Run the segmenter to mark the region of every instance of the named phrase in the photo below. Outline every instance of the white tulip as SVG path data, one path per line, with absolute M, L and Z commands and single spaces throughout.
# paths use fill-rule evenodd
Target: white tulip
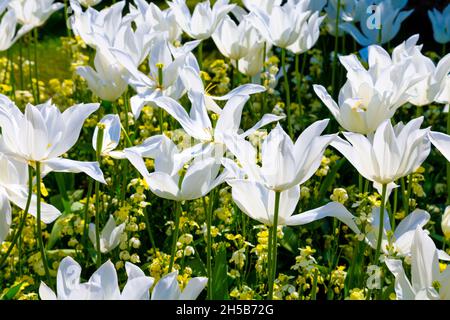
M 261 10 L 266 13 L 270 15 L 272 12 L 274 7 L 279 6 L 282 4 L 282 0 L 243 0 L 243 3 L 246 9 L 250 11 L 259 10 Z
M 259 93 L 263 92 L 266 90 L 264 86 L 249 83 L 249 84 L 240 85 L 239 87 L 235 88 L 228 93 L 222 96 L 216 96 L 210 95 L 208 91 L 205 88 L 203 82 L 200 75 L 200 71 L 197 64 L 194 63 L 188 66 L 187 66 L 181 70 L 180 74 L 181 80 L 184 86 L 188 92 L 192 92 L 203 96 L 205 100 L 206 108 L 211 111 L 217 114 L 221 114 L 222 110 L 215 101 L 226 101 L 236 96 L 248 96 Z
M 414 172 L 425 160 L 428 156 L 431 149 L 428 137 L 429 129 L 419 129 L 423 121 L 423 116 L 411 121 L 405 125 L 399 123 L 393 128 L 389 119 L 385 121 L 379 126 L 374 134 L 367 137 L 361 134 L 346 132 L 343 133 L 348 142 L 340 138 L 332 142 L 331 145 L 344 155 L 347 160 L 352 164 L 363 177 L 375 183 L 374 185 L 381 195 L 381 185 L 387 185 Z
M 446 8 L 442 12 L 442 13 L 435 9 L 428 11 L 428 15 L 431 22 L 434 34 L 434 38 L 436 42 L 443 44 L 450 42 L 450 4 L 448 4 Z
M 76 73 L 86 81 L 90 90 L 102 100 L 113 102 L 120 98 L 125 91 L 127 90 L 128 84 L 124 79 L 127 70 L 113 58 L 111 57 L 109 53 L 101 50 L 98 50 L 95 56 L 94 63 L 95 71 L 91 66 L 77 67 Z
M 348 131 L 366 134 L 373 133 L 383 121 L 392 117 L 398 108 L 407 102 L 411 97 L 410 90 L 424 77 L 417 73 L 411 59 L 405 59 L 394 63 L 387 52 L 380 46 L 374 45 L 369 47 L 369 70 L 365 69 L 355 55 L 343 56 L 339 57 L 341 62 L 347 70 L 347 81 L 341 89 L 339 93 L 338 103 L 337 104 L 322 85 L 314 85 L 314 90 L 342 127 Z
M 303 12 L 298 6 L 289 2 L 282 6 L 274 6 L 271 13 L 269 14 L 255 7 L 253 11 L 249 14 L 249 18 L 269 44 L 282 48 L 286 48 L 293 44 L 298 39 L 300 26 L 310 15 L 310 11 Z
M 110 252 L 116 248 L 120 243 L 120 238 L 127 224 L 123 223 L 117 226 L 115 221 L 112 215 L 110 215 L 109 219 L 101 232 L 99 237 L 100 241 L 100 249 L 101 253 L 106 253 Z M 89 237 L 94 246 L 97 247 L 95 224 L 91 223 L 89 226 Z
M 246 16 L 238 25 L 227 15 L 212 36 L 212 37 L 219 51 L 226 57 L 232 60 L 238 60 L 243 58 L 250 54 L 254 54 L 255 53 L 250 51 L 254 46 L 255 42 L 260 38 L 259 33 Z
M 28 183 L 29 179 L 28 174 L 27 165 L 13 159 L 9 159 L 4 155 L 0 153 L 0 242 L 1 244 L 8 234 L 12 219 L 12 213 L 10 203 L 11 202 L 17 206 L 22 210 L 25 210 L 28 194 Z M 55 207 L 49 204 L 41 203 L 41 209 L 42 221 L 47 224 L 53 222 L 56 218 L 62 214 Z M 36 216 L 36 211 L 37 199 L 35 195 L 32 195 L 29 211 L 31 215 Z
M 298 37 L 294 43 L 286 48 L 295 54 L 300 54 L 305 52 L 311 49 L 316 43 L 320 35 L 320 26 L 322 22 L 326 16 L 319 17 L 319 12 L 314 12 L 310 17 L 301 24 L 299 24 Z
M 1 24 L 0 22 L 0 51 L 4 51 L 9 49 L 17 40 L 32 29 L 32 27 L 28 25 L 22 26 L 16 33 L 17 22 L 17 18 L 14 10 L 11 9 L 7 10 L 5 14 L 3 14 L 5 8 L 8 3 L 9 2 L 5 2 L 2 9 L 0 7 Z
M 386 264 L 388 268 L 395 277 L 395 291 L 398 300 L 450 300 L 450 267 L 441 272 L 439 267 L 438 250 L 430 237 L 419 226 L 415 231 L 411 248 L 411 282 L 408 278 L 403 267 L 401 260 L 391 259 L 386 259 Z
M 157 36 L 152 44 L 152 49 L 148 58 L 149 68 L 149 74 L 148 76 L 139 70 L 129 53 L 118 49 L 110 48 L 111 52 L 127 71 L 127 79 L 129 84 L 136 90 L 137 94 L 130 99 L 132 113 L 137 120 L 143 108 L 146 104 L 153 104 L 154 99 L 161 96 L 167 96 L 177 100 L 185 94 L 185 88 L 179 74 L 185 66 L 190 66 L 193 62 L 197 63 L 190 52 L 199 42 L 186 43 L 183 48 L 176 50 L 170 46 L 166 39 L 162 36 Z
M 197 277 L 190 279 L 183 291 L 181 291 L 180 287 L 177 280 L 178 275 L 178 271 L 175 271 L 166 275 L 159 280 L 156 284 L 152 291 L 151 300 L 196 300 L 205 287 L 208 281 L 207 277 Z
M 443 89 L 445 85 L 445 80 L 450 70 L 450 53 L 442 58 L 436 66 L 431 59 L 425 56 L 421 53 L 422 45 L 416 45 L 420 35 L 413 35 L 408 39 L 394 49 L 392 55 L 392 60 L 384 50 L 377 50 L 377 55 L 372 54 L 371 59 L 375 59 L 375 64 L 379 64 L 379 69 L 386 69 L 392 67 L 396 64 L 408 63 L 414 68 L 414 77 L 423 79 L 408 90 L 410 97 L 408 101 L 412 104 L 418 106 L 424 106 L 432 103 Z
M 172 9 L 161 10 L 158 6 L 153 3 L 148 3 L 144 0 L 134 0 L 136 7 L 135 7 L 130 4 L 130 13 L 137 16 L 134 20 L 139 29 L 140 26 L 148 26 L 152 32 L 163 34 L 170 43 L 180 40 L 182 32 L 181 28 L 177 24 L 175 15 Z
M 104 177 L 97 162 L 84 162 L 67 159 L 60 157 L 73 147 L 78 140 L 84 121 L 99 108 L 99 104 L 81 104 L 70 107 L 61 113 L 58 108 L 49 101 L 43 104 L 35 106 L 27 104 L 24 115 L 17 106 L 5 96 L 0 95 L 0 125 L 2 132 L 0 139 L 0 152 L 27 164 L 33 165 L 39 161 L 42 165 L 42 176 L 52 171 L 59 172 L 83 172 L 100 182 L 105 183 Z
M 180 152 L 177 147 L 171 140 L 164 136 L 153 136 L 145 141 L 141 146 L 130 148 L 124 150 L 126 157 L 144 178 L 152 192 L 159 197 L 166 199 L 177 201 L 193 200 L 204 196 L 217 186 L 224 182 L 227 173 L 225 172 L 219 175 L 220 165 L 216 163 L 216 159 L 211 157 L 206 157 L 203 159 L 195 159 L 188 167 L 182 178 L 179 171 L 193 158 L 193 152 L 189 149 L 184 152 Z M 143 157 L 155 158 L 155 172 L 150 173 L 146 167 Z
M 115 267 L 109 260 L 100 267 L 90 278 L 88 282 L 80 283 L 81 270 L 81 266 L 74 260 L 70 257 L 67 257 L 62 260 L 58 269 L 57 280 L 57 293 L 53 292 L 45 283 L 41 282 L 39 289 L 39 295 L 42 300 L 149 300 L 149 290 L 152 286 L 154 282 L 153 278 L 145 276 L 144 272 L 138 267 L 128 262 L 125 263 L 125 268 L 128 276 L 128 280 L 121 293 L 118 283 L 118 279 Z
M 163 97 L 155 99 L 155 104 L 159 107 L 163 109 L 178 121 L 188 135 L 206 144 L 211 143 L 225 144 L 225 136 L 233 136 L 238 134 L 242 115 L 243 108 L 250 97 L 247 95 L 237 95 L 230 97 L 225 106 L 221 111 L 214 129 L 207 112 L 206 102 L 204 96 L 198 92 L 189 92 L 188 95 L 192 103 L 190 114 L 177 102 L 171 98 Z M 268 124 L 282 119 L 282 117 L 271 114 L 265 114 L 261 120 L 250 129 L 239 135 L 244 138 Z
M 427 211 L 416 209 L 408 215 L 399 223 L 394 231 L 391 230 L 391 222 L 387 211 L 385 209 L 383 228 L 383 232 L 381 244 L 381 250 L 387 255 L 393 254 L 402 257 L 406 257 L 411 255 L 411 248 L 415 232 L 417 228 L 422 228 L 430 221 L 430 215 Z M 369 231 L 366 235 L 366 240 L 372 248 L 376 249 L 379 231 L 380 213 L 380 207 L 375 207 L 372 211 L 372 215 L 370 221 L 370 227 Z M 450 257 L 443 250 L 438 250 L 440 260 L 450 260 Z
M 133 15 L 122 16 L 122 12 L 125 6 L 125 1 L 120 1 L 115 4 L 100 11 L 98 11 L 90 7 L 83 11 L 78 2 L 74 0 L 70 0 L 71 7 L 74 13 L 71 17 L 71 26 L 75 35 L 79 36 L 86 44 L 95 49 L 96 49 L 100 38 L 102 39 L 102 43 L 106 41 L 109 45 L 113 45 L 116 40 L 120 30 L 124 27 L 130 24 L 134 17 Z
M 190 12 L 185 0 L 173 0 L 175 1 L 168 2 L 168 4 L 175 14 L 176 20 L 181 29 L 192 38 L 198 40 L 204 40 L 209 38 L 216 30 L 218 26 L 229 12 L 236 6 L 233 4 L 229 4 L 229 0 L 217 0 L 211 9 L 210 0 L 198 3 L 197 3 L 192 14 Z
M 329 121 L 328 120 L 317 121 L 307 128 L 298 138 L 295 144 L 284 131 L 279 124 L 270 133 L 263 142 L 261 151 L 262 165 L 258 166 L 256 163 L 256 150 L 251 144 L 242 137 L 234 135 L 227 135 L 225 138 L 225 143 L 231 152 L 241 164 L 251 180 L 261 183 L 267 188 L 274 191 L 284 191 L 307 181 L 316 171 L 320 165 L 324 151 L 331 142 L 336 139 L 336 135 L 327 135 L 321 136 Z
M 124 155 L 123 151 L 115 151 L 120 141 L 121 129 L 122 129 L 119 116 L 114 114 L 110 114 L 103 117 L 99 123 L 104 124 L 104 130 L 102 143 L 101 156 L 109 156 L 115 159 L 124 159 L 125 155 Z M 99 129 L 96 125 L 92 140 L 92 144 L 95 151 L 97 151 L 97 138 Z
M 293 214 L 300 199 L 300 186 L 295 186 L 281 192 L 279 208 L 278 225 L 294 226 L 307 224 L 327 217 L 334 217 L 340 220 L 350 227 L 356 233 L 360 232 L 354 221 L 354 216 L 341 204 L 337 202 L 332 202 L 322 207 L 304 212 L 294 215 Z M 272 226 L 274 223 L 275 191 L 269 189 L 259 182 L 255 181 L 240 179 L 228 179 L 227 182 L 232 188 L 232 194 L 233 200 L 242 211 L 251 218 L 268 226 Z
M 61 3 L 54 3 L 55 0 L 11 0 L 9 3 L 9 7 L 15 12 L 17 19 L 19 23 L 25 26 L 29 26 L 33 28 L 42 26 L 53 13 L 63 8 L 65 4 Z

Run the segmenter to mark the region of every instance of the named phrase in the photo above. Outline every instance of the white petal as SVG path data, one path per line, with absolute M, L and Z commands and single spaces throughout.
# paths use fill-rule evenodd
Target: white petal
M 101 183 L 106 184 L 103 174 L 99 166 L 98 162 L 88 162 L 78 161 L 62 158 L 55 158 L 48 160 L 44 161 L 43 164 L 48 167 L 49 171 L 62 172 L 80 173 L 82 172 L 86 174 L 95 180 L 99 181 Z

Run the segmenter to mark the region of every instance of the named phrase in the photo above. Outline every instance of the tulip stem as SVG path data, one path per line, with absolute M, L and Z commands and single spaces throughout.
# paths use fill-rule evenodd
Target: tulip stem
M 211 224 L 212 226 L 213 203 L 213 196 L 210 192 L 209 201 L 209 205 L 207 208 L 205 197 L 203 197 L 204 208 L 206 209 L 206 213 L 207 235 L 207 274 L 208 278 L 207 295 L 208 300 L 213 300 L 212 290 L 213 286 L 212 263 L 212 256 L 211 251 L 212 245 Z
M 338 43 L 339 31 L 339 24 L 341 5 L 341 0 L 337 0 L 337 10 L 335 26 L 335 35 L 334 52 L 332 68 L 332 96 L 335 97 L 336 77 L 336 73 L 338 54 L 338 47 L 339 41 Z
M 198 62 L 200 71 L 202 71 L 203 67 L 203 41 L 201 41 L 198 46 Z
M 87 245 L 88 233 L 88 229 L 89 221 L 88 223 L 89 217 L 89 211 L 90 199 L 92 195 L 93 184 L 93 180 L 89 179 L 88 185 L 88 189 L 86 197 L 86 202 L 84 210 L 84 220 L 82 244 L 83 244 L 83 248 L 87 254 Z
M 66 23 L 67 37 L 71 37 L 72 35 L 72 34 L 71 30 L 69 26 L 69 11 L 67 0 L 64 0 L 64 9 L 65 19 Z
M 408 177 L 408 184 L 406 198 L 407 199 L 406 203 L 406 207 L 407 209 L 405 213 L 405 216 L 409 214 L 410 210 L 410 199 L 412 190 L 413 174 L 412 172 Z
M 23 62 L 24 58 L 23 47 L 24 42 L 23 38 L 21 39 L 19 39 L 19 73 L 20 85 L 20 89 L 23 90 L 24 88 L 24 81 Z
M 171 253 L 169 265 L 168 273 L 172 272 L 173 267 L 175 259 L 177 248 L 178 237 L 179 231 L 179 226 L 180 216 L 182 211 L 181 202 L 177 201 L 176 203 L 175 216 L 175 223 L 174 221 L 175 226 L 175 230 L 173 235 Z
M 270 266 L 269 264 L 269 291 L 268 300 L 273 300 L 273 288 L 276 275 L 277 261 L 277 228 L 278 224 L 279 208 L 281 192 L 279 191 L 275 191 L 275 199 L 274 214 L 274 218 L 272 230 L 272 239 L 269 239 L 269 245 L 271 242 L 271 252 L 268 253 L 272 255 Z
M 7 250 L 7 251 L 3 257 L 0 262 L 0 267 L 1 269 L 9 256 L 12 250 L 19 239 L 21 235 L 24 225 L 25 225 L 31 202 L 32 194 L 33 171 L 31 166 L 29 166 L 28 169 L 28 193 L 26 205 L 25 209 L 22 216 L 18 227 L 15 232 L 11 243 Z
M 286 104 L 285 108 L 287 112 L 287 117 L 288 133 L 292 140 L 293 137 L 292 125 L 291 120 L 291 111 L 290 104 L 291 106 L 290 99 L 290 90 L 289 86 L 288 75 L 286 65 L 286 49 L 282 47 L 281 51 L 282 55 L 282 65 L 284 80 L 284 84 L 286 99 Z
M 36 27 L 33 32 L 34 36 L 34 69 L 36 84 L 36 101 L 39 105 L 40 101 L 40 92 L 39 81 L 38 62 L 37 48 L 38 42 L 38 31 Z
M 379 264 L 379 259 L 381 250 L 381 246 L 384 228 L 383 223 L 384 225 L 385 204 L 387 189 L 387 184 L 383 184 L 382 187 L 382 191 L 381 200 L 379 226 L 377 244 L 374 263 L 377 265 Z
M 304 69 L 306 60 L 304 57 L 302 64 L 302 72 L 300 72 L 300 54 L 295 55 L 295 70 L 297 86 L 297 101 L 300 115 L 299 118 L 300 126 L 300 130 L 302 130 L 303 126 L 303 108 L 301 94 L 301 89 L 302 73 Z
M 41 225 L 41 166 L 40 162 L 36 162 L 36 178 L 37 200 L 37 207 L 36 212 L 37 212 L 36 216 L 37 222 L 37 235 L 39 247 L 40 247 L 41 257 L 47 280 L 49 285 L 51 284 L 51 278 L 48 266 L 48 262 L 46 256 L 43 240 L 42 230 Z
M 96 260 L 96 265 L 98 269 L 101 265 L 101 257 L 100 234 L 100 184 L 96 179 L 95 184 L 95 224 L 96 246 L 97 255 Z M 101 153 L 103 141 L 104 131 L 104 127 L 99 125 L 98 127 L 98 131 L 96 145 L 96 159 L 100 166 L 101 157 Z

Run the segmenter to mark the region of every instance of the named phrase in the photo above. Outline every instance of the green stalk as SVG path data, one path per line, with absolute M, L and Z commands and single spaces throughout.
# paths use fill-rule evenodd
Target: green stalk
M 335 26 L 335 37 L 334 50 L 334 54 L 332 68 L 332 96 L 335 97 L 336 77 L 336 72 L 338 56 L 337 50 L 338 52 L 338 48 L 339 40 L 338 42 L 339 32 L 339 24 L 341 4 L 341 0 L 337 0 L 337 12 Z
M 182 203 L 178 201 L 176 202 L 175 217 L 175 231 L 173 235 L 172 243 L 171 254 L 168 272 L 172 272 L 173 267 L 175 259 L 177 249 L 177 245 L 179 230 L 179 223 L 182 209 L 181 204 Z
M 32 66 L 29 64 L 28 76 L 29 84 L 31 88 L 34 101 L 35 105 L 37 102 L 37 98 L 35 88 L 33 84 L 33 75 Z M 30 64 L 31 61 L 31 51 L 30 47 L 32 42 L 32 34 L 27 34 L 28 43 L 27 46 L 27 59 Z
M 407 207 L 407 212 L 406 210 L 405 215 L 408 215 L 410 211 L 410 200 L 412 189 L 413 177 L 413 173 L 411 173 L 408 177 L 408 182 L 407 193 L 406 198 L 407 196 L 407 203 L 406 201 Z
M 90 199 L 92 194 L 93 184 L 93 180 L 89 179 L 88 185 L 88 189 L 85 207 L 84 210 L 84 218 L 83 235 L 82 239 L 83 249 L 85 250 L 87 249 L 88 229 L 89 221 L 88 223 L 89 217 L 89 211 Z
M 301 94 L 301 79 L 302 75 L 300 72 L 300 54 L 295 55 L 295 71 L 297 82 L 297 101 L 299 108 L 300 118 L 299 116 L 300 122 L 300 130 L 302 130 L 303 126 L 303 108 Z M 304 59 L 302 69 L 306 60 L 307 59 Z
M 152 246 L 152 248 L 156 250 L 156 246 L 153 235 L 151 228 L 150 222 L 149 219 L 149 214 L 147 210 L 147 208 L 144 213 L 144 217 L 146 225 L 146 227 L 150 242 Z
M 156 64 L 156 66 L 158 69 L 158 85 L 161 91 L 162 89 L 163 91 L 163 65 L 161 64 Z M 160 133 L 162 136 L 163 132 L 164 116 L 163 109 L 161 108 L 159 108 L 159 119 Z
M 293 133 L 291 120 L 290 91 L 289 85 L 288 76 L 286 65 L 286 49 L 282 47 L 282 65 L 284 80 L 284 84 L 286 99 L 287 122 L 288 126 L 288 133 L 292 140 L 293 137 Z
M 34 70 L 36 82 L 36 100 L 39 105 L 40 103 L 40 93 L 39 82 L 38 63 L 37 53 L 38 35 L 38 31 L 36 27 L 33 32 L 34 36 Z
M 29 166 L 28 169 L 28 193 L 25 210 L 24 211 L 18 226 L 13 236 L 13 239 L 8 248 L 7 251 L 0 261 L 0 267 L 1 269 L 9 256 L 12 250 L 20 237 L 21 234 L 24 226 L 25 225 L 31 202 L 32 194 L 33 171 L 31 166 Z
M 70 29 L 68 24 L 69 22 L 69 16 L 67 0 L 64 0 L 64 11 L 65 19 L 66 23 L 67 37 L 71 37 L 72 35 L 71 29 Z
M 96 179 L 95 184 L 95 222 L 96 244 L 96 252 L 97 250 L 96 265 L 98 269 L 101 265 L 101 258 L 100 235 L 100 184 Z M 104 126 L 98 125 L 98 131 L 96 145 L 96 159 L 100 166 L 101 158 L 101 154 L 104 132 Z
M 210 197 L 208 209 L 206 213 L 207 233 L 207 273 L 208 279 L 207 294 L 208 300 L 212 300 L 213 296 L 212 295 L 213 280 L 212 273 L 212 257 L 211 252 L 212 244 L 211 227 L 212 223 L 213 207 L 213 196 L 214 195 L 210 194 Z M 203 197 L 203 201 L 206 202 L 205 197 Z
M 40 246 L 41 257 L 47 279 L 48 285 L 51 285 L 51 278 L 50 274 L 44 246 L 43 239 L 41 224 L 41 166 L 40 162 L 36 162 L 36 174 L 37 196 L 37 212 L 36 216 L 37 222 L 37 237 L 39 248 Z
M 201 41 L 198 46 L 198 62 L 200 70 L 204 69 L 203 68 L 203 41 Z
M 279 191 L 275 191 L 275 198 L 274 217 L 273 226 L 272 239 L 268 240 L 272 242 L 272 260 L 269 266 L 269 291 L 268 300 L 273 300 L 273 287 L 276 276 L 277 260 L 277 231 L 279 211 L 279 208 L 281 192 Z
M 381 201 L 380 212 L 379 231 L 378 234 L 377 244 L 374 263 L 377 265 L 379 264 L 379 259 L 381 250 L 381 246 L 383 234 L 384 226 L 383 227 L 384 221 L 385 207 L 385 203 L 387 188 L 387 184 L 382 184 L 382 189 Z
M 19 67 L 20 85 L 20 89 L 24 90 L 24 80 L 23 63 L 24 58 L 23 55 L 23 45 L 24 41 L 23 38 L 19 40 Z

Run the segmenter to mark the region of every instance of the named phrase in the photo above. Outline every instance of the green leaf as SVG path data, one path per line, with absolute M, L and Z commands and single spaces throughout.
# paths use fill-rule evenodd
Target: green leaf
M 23 282 L 20 283 L 12 287 L 5 293 L 0 297 L 0 300 L 10 300 L 14 298 L 15 296 L 20 290 Z
M 281 246 L 290 252 L 294 254 L 298 253 L 298 239 L 299 241 L 298 234 L 290 227 L 286 227 L 283 229 L 284 237 L 280 241 Z
M 228 294 L 228 290 L 227 257 L 226 247 L 222 244 L 219 248 L 214 260 L 215 262 L 213 273 L 213 277 L 212 298 L 215 300 L 228 300 L 229 298 Z
M 54 224 L 47 244 L 47 248 L 48 250 L 52 248 L 61 237 L 61 233 L 64 225 L 63 221 L 71 216 L 73 216 L 73 214 L 68 214 L 70 215 L 63 215 L 58 218 Z

